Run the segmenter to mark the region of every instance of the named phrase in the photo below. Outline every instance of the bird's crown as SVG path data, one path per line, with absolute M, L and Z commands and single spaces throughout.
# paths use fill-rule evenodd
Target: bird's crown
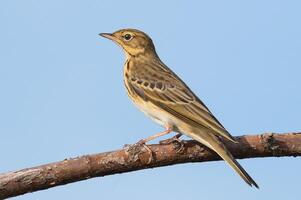
M 145 33 L 139 30 L 135 29 L 122 29 L 112 33 L 101 33 L 100 35 L 111 40 L 112 40 L 122 47 L 126 53 L 130 56 L 136 56 L 140 54 L 145 54 L 156 55 L 155 48 L 153 43 L 150 37 Z

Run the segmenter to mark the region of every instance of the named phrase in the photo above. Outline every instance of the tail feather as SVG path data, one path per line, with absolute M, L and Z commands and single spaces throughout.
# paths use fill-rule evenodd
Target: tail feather
M 232 159 L 233 164 L 231 165 L 228 160 L 228 162 L 232 168 L 234 168 L 235 171 L 243 178 L 245 182 L 251 186 L 253 185 L 257 188 L 259 189 L 259 186 L 258 185 L 253 179 L 244 169 L 235 159 Z
M 234 158 L 231 154 L 219 139 L 219 138 L 214 135 L 214 134 L 203 132 L 198 131 L 194 131 L 193 133 L 186 134 L 188 135 L 199 142 L 205 145 L 216 152 L 219 156 L 229 164 L 240 176 L 247 184 L 251 186 L 255 186 L 256 188 L 260 188 L 257 184 L 252 178 L 243 168 Z

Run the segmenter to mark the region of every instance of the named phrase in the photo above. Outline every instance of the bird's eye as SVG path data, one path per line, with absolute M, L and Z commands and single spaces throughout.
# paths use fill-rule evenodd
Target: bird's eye
M 132 39 L 132 35 L 130 34 L 126 34 L 123 36 L 124 40 L 129 41 Z

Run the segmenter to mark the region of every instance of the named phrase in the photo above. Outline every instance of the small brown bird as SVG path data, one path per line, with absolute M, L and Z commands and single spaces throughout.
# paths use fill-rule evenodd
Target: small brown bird
M 167 134 L 173 131 L 178 133 L 177 138 L 183 133 L 212 149 L 222 158 L 242 177 L 245 182 L 251 186 L 253 185 L 258 189 L 258 185 L 234 158 L 221 141 L 220 138 L 225 138 L 235 143 L 236 141 L 213 115 L 205 105 L 189 88 L 177 75 L 162 62 L 157 54 L 153 43 L 150 37 L 143 32 L 135 29 L 124 29 L 111 33 L 101 33 L 100 35 L 113 41 L 123 48 L 126 56 L 126 61 L 124 65 L 124 82 L 129 96 L 136 106 L 147 115 L 165 128 L 165 130 L 141 141 L 145 143 L 160 136 Z

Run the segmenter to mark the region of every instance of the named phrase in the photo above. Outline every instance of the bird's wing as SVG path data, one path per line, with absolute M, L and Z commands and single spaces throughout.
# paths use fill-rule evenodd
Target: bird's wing
M 236 142 L 235 140 L 222 125 L 213 115 L 210 111 L 204 104 L 185 84 L 181 79 L 168 68 L 160 63 L 158 64 L 145 67 L 146 71 L 142 73 L 132 73 L 128 78 L 130 85 L 137 95 L 146 100 L 149 101 L 186 122 L 186 123 L 204 128 L 205 127 L 213 131 L 217 136 L 221 136 L 231 141 Z

